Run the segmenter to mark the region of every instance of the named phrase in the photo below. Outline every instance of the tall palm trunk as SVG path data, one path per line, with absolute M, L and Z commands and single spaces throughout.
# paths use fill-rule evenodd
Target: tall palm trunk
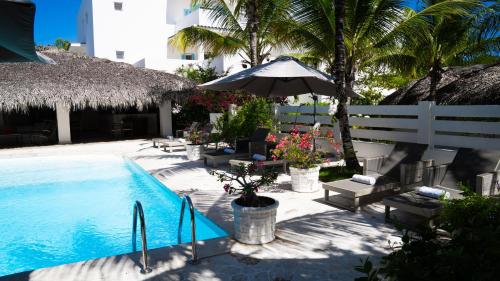
M 249 43 L 250 51 L 249 49 L 250 63 L 251 67 L 257 66 L 258 62 L 258 27 L 259 21 L 257 13 L 258 9 L 258 0 L 248 0 L 246 7 L 246 11 L 249 30 Z
M 345 83 L 346 79 L 345 74 L 345 57 L 346 51 L 343 33 L 345 13 L 345 0 L 334 0 L 335 14 L 335 49 L 336 81 L 335 79 L 337 95 L 339 98 L 339 102 L 337 112 L 337 119 L 339 120 L 344 152 L 344 155 L 347 167 L 351 169 L 360 170 L 360 166 L 355 153 L 350 132 L 347 110 L 347 105 L 348 99 L 345 87 L 346 87 Z
M 430 70 L 429 75 L 431 80 L 430 83 L 430 87 L 429 96 L 428 100 L 433 101 L 437 100 L 436 99 L 437 86 L 442 78 L 442 69 L 439 60 L 435 60 L 433 65 Z

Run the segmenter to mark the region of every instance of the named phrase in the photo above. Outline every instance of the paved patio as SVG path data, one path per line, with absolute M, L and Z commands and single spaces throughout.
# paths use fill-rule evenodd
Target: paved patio
M 102 259 L 40 270 L 19 275 L 14 280 L 163 280 L 345 280 L 352 280 L 358 275 L 353 269 L 360 261 L 369 255 L 374 260 L 391 250 L 387 241 L 400 242 L 399 233 L 391 226 L 384 223 L 383 205 L 373 204 L 356 213 L 343 210 L 321 203 L 322 191 L 310 194 L 297 193 L 290 190 L 290 177 L 281 174 L 276 185 L 267 188 L 259 194 L 276 198 L 280 203 L 277 218 L 277 240 L 261 246 L 249 246 L 231 240 L 223 243 L 226 250 L 211 252 L 207 249 L 203 250 L 209 257 L 202 259 L 201 263 L 194 266 L 186 263 L 189 253 L 187 246 L 169 250 L 170 254 L 152 252 L 154 272 L 146 275 L 139 274 L 137 264 L 138 257 L 134 254 Z M 225 194 L 222 187 L 203 165 L 203 161 L 188 162 L 183 151 L 168 153 L 152 147 L 152 142 L 145 140 L 128 141 L 0 150 L 0 158 L 66 154 L 98 154 L 102 153 L 124 155 L 131 158 L 170 188 L 179 194 L 188 193 L 192 198 L 197 209 L 228 231 L 232 232 L 232 214 L 230 202 L 233 198 Z

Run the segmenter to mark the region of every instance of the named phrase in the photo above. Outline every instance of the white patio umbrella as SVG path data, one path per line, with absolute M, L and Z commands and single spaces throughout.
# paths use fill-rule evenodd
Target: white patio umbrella
M 265 97 L 273 97 L 294 96 L 304 94 L 312 94 L 314 102 L 314 112 L 313 119 L 316 124 L 316 117 L 317 95 L 332 96 L 336 96 L 336 86 L 332 77 L 305 64 L 300 62 L 293 57 L 283 56 L 273 61 L 244 70 L 232 75 L 224 77 L 199 85 L 199 88 L 210 90 L 220 91 L 243 90 L 255 95 Z M 352 97 L 359 96 L 352 91 L 348 91 L 348 95 Z

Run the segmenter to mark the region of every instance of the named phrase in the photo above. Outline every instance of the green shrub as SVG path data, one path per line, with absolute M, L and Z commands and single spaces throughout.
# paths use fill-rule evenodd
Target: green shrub
M 335 166 L 337 167 L 332 167 L 322 168 L 320 171 L 319 179 L 323 182 L 327 182 L 345 179 L 350 178 L 355 174 L 358 172 L 349 169 L 344 166 Z
M 355 269 L 368 275 L 356 280 L 377 280 L 381 277 L 392 280 L 498 280 L 500 273 L 500 197 L 485 197 L 474 194 L 459 200 L 453 200 L 446 202 L 441 217 L 440 228 L 449 232 L 450 237 L 439 236 L 436 231 L 427 228 L 417 231 L 416 236 L 405 230 L 401 244 L 396 247 L 392 253 L 382 258 L 380 267 L 366 270 L 370 267 L 365 260 L 363 265 Z
M 268 100 L 264 98 L 256 98 L 244 103 L 238 110 L 235 116 L 230 120 L 227 112 L 224 112 L 223 116 L 219 119 L 215 125 L 215 128 L 220 132 L 222 139 L 229 143 L 233 143 L 238 138 L 243 138 L 250 137 L 258 127 L 272 128 L 273 124 L 272 103 Z

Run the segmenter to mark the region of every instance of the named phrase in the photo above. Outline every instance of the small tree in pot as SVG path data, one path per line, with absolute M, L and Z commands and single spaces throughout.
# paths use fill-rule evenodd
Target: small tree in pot
M 270 242 L 275 238 L 276 211 L 279 205 L 278 201 L 272 198 L 263 196 L 256 196 L 260 187 L 272 184 L 277 178 L 278 174 L 272 170 L 266 170 L 254 163 L 249 165 L 241 164 L 230 169 L 231 173 L 212 171 L 211 174 L 217 176 L 220 182 L 225 182 L 224 189 L 228 194 L 240 194 L 240 197 L 232 201 L 231 205 L 233 209 L 235 239 L 243 243 L 250 244 L 262 244 Z
M 273 151 L 273 159 L 285 159 L 290 165 L 290 173 L 292 181 L 292 190 L 299 192 L 312 192 L 317 191 L 319 184 L 319 174 L 321 159 L 320 154 L 313 150 L 313 143 L 314 137 L 318 134 L 318 130 L 312 130 L 309 132 L 301 134 L 296 127 L 289 134 L 280 140 Z
M 186 146 L 187 158 L 192 161 L 198 160 L 201 159 L 201 155 L 203 150 L 203 131 L 196 129 L 192 129 L 189 133 L 187 138 L 189 142 Z

